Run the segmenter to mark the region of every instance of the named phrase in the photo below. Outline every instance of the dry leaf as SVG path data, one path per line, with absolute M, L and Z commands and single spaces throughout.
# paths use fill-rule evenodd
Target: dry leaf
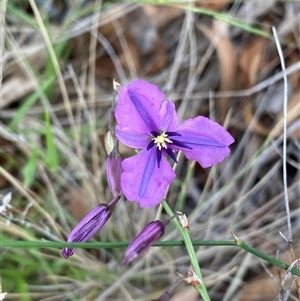
M 290 97 L 288 101 L 287 116 L 287 122 L 290 126 L 292 123 L 295 128 L 294 131 L 288 136 L 298 139 L 300 139 L 300 90 L 298 90 L 292 95 Z M 283 113 L 282 110 L 278 117 L 279 122 L 277 123 L 282 124 L 283 124 Z M 277 136 L 281 133 L 280 132 L 274 134 Z
M 201 26 L 200 28 L 211 42 L 215 45 L 219 60 L 222 78 L 221 82 L 220 91 L 232 90 L 235 84 L 236 71 L 237 67 L 237 57 L 235 49 L 229 37 L 228 26 L 225 22 L 218 20 L 214 20 L 213 25 L 213 30 L 207 27 Z M 224 120 L 227 113 L 229 109 L 229 102 L 230 98 L 222 98 L 222 100 L 217 102 L 218 107 L 221 114 L 221 119 Z
M 294 90 L 298 90 L 300 86 L 300 72 L 298 71 L 299 72 L 295 72 L 289 75 L 288 78 Z M 289 66 L 296 64 L 300 62 L 300 54 L 298 50 L 298 49 L 292 52 L 286 60 L 287 60 L 286 64 Z M 300 41 L 300 35 L 299 37 L 299 43 Z M 292 41 L 291 43 L 296 43 Z
M 133 68 L 137 71 L 140 69 L 141 63 L 140 64 L 141 59 L 140 54 L 140 50 L 132 38 L 128 36 L 126 39 L 127 41 L 127 46 L 129 47 L 124 48 L 120 55 L 119 54 L 119 59 L 124 69 L 128 71 L 132 69 Z M 125 53 L 128 49 L 129 53 Z
M 261 37 L 256 37 L 256 38 L 246 45 L 241 49 L 241 53 L 239 63 L 240 66 L 244 76 L 246 77 L 246 88 L 249 88 L 254 85 L 257 81 L 257 76 L 260 70 L 262 58 L 263 56 L 266 43 L 266 39 Z
M 142 9 L 143 9 L 144 13 L 149 17 L 151 21 L 155 26 L 157 30 L 161 29 L 167 25 L 171 21 L 183 15 L 184 15 L 184 11 L 180 8 L 173 7 L 169 6 L 163 6 L 147 5 L 143 5 Z
M 237 56 L 235 48 L 233 45 L 229 35 L 229 28 L 228 24 L 222 21 L 215 19 L 213 22 L 213 29 L 215 33 L 214 37 L 220 37 L 220 40 L 214 38 L 211 42 L 215 41 L 215 44 L 219 60 L 221 65 L 221 69 L 222 79 L 221 84 L 220 91 L 224 91 L 233 89 L 235 82 L 236 71 L 237 65 Z
M 247 88 L 252 87 L 257 81 L 258 75 L 260 71 L 266 42 L 265 38 L 259 37 L 255 37 L 252 41 L 248 43 L 241 49 L 241 53 L 238 64 L 240 68 L 240 72 L 241 74 L 239 78 L 242 84 Z M 244 109 L 245 122 L 247 127 L 253 123 L 254 113 L 253 102 L 248 97 L 248 102 Z M 253 131 L 261 135 L 267 136 L 271 130 L 258 122 L 254 126 Z
M 88 204 L 84 201 L 84 195 L 78 190 L 74 190 L 70 192 L 68 208 L 71 215 L 78 221 L 82 220 L 87 214 L 89 211 L 89 210 L 86 205 Z

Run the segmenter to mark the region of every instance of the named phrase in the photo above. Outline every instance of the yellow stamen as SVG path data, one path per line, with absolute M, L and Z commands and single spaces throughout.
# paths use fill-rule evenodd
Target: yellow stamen
M 164 132 L 162 133 L 160 133 L 162 134 L 152 139 L 154 142 L 157 148 L 160 150 L 163 148 L 167 149 L 167 143 L 172 143 L 172 142 L 168 137 L 167 139 L 168 135 Z

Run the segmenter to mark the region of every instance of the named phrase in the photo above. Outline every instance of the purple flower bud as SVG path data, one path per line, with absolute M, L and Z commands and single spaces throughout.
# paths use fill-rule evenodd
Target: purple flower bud
M 165 227 L 169 222 L 169 220 L 164 221 L 166 222 L 157 221 L 153 221 L 146 225 L 137 236 L 133 239 L 129 245 L 126 250 L 125 255 L 123 262 L 124 264 L 128 264 L 129 263 L 139 256 L 146 252 L 152 245 L 162 237 L 164 233 Z
M 79 222 L 71 232 L 68 237 L 67 242 L 85 242 L 88 240 L 102 228 L 111 216 L 111 210 L 120 198 L 120 196 L 115 197 L 108 205 L 104 204 L 99 205 L 92 210 Z M 75 253 L 75 248 L 70 247 L 66 247 L 62 249 L 62 256 L 66 259 Z
M 107 159 L 106 166 L 107 177 L 109 186 L 112 193 L 114 197 L 121 193 L 121 182 L 122 164 L 122 160 L 120 156 L 117 152 L 113 151 L 109 154 L 109 155 Z

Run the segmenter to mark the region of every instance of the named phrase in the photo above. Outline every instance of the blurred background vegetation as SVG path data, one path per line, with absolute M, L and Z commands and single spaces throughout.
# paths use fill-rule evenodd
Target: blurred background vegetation
M 132 2 L 52 0 L 1 0 L 0 5 L 1 13 L 0 56 L 1 92 L 0 169 L 1 240 L 44 241 L 65 241 L 69 232 L 84 215 L 99 203 L 108 203 L 112 198 L 107 183 L 105 168 L 106 153 L 104 144 L 113 94 L 113 78 L 123 86 L 136 78 L 143 78 L 158 85 L 175 104 L 182 119 L 205 115 L 225 125 L 236 140 L 230 156 L 222 163 L 205 170 L 181 157 L 176 170 L 177 178 L 171 187 L 167 199 L 170 206 L 188 214 L 192 239 L 232 240 L 228 227 L 249 244 L 289 264 L 299 256 L 300 220 L 299 158 L 300 140 L 300 1 L 259 1 L 197 0 L 189 2 L 142 0 Z M 80 249 L 68 260 L 62 259 L 60 249 L 1 247 L 0 272 L 2 291 L 8 293 L 4 300 L 98 300 L 155 300 L 179 277 L 176 272 L 186 275 L 190 262 L 184 248 L 152 248 L 148 254 L 129 266 L 122 266 L 123 249 Z M 285 278 L 286 273 L 235 247 L 197 247 L 197 254 L 212 301 L 224 300 L 249 301 L 298 300 L 297 288 L 291 277 Z M 153 208 L 141 210 L 137 203 L 119 202 L 109 221 L 93 241 L 130 241 L 146 223 L 156 218 L 157 210 Z M 273 25 L 277 30 L 285 60 L 288 79 L 286 189 L 289 200 L 293 240 L 291 248 L 279 231 L 287 237 L 287 216 L 284 201 L 283 166 L 283 101 L 284 89 L 280 61 L 272 33 Z M 176 287 L 170 300 L 199 300 L 198 292 L 181 282 Z M 181 239 L 170 224 L 163 239 Z M 124 158 L 133 153 L 122 145 L 119 150 Z M 12 200 L 5 206 L 6 194 L 12 192 Z

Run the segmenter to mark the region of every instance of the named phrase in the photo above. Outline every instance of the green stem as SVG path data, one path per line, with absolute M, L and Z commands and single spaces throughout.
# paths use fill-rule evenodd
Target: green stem
M 192 266 L 198 278 L 200 279 L 201 283 L 200 285 L 195 286 L 195 288 L 200 294 L 204 301 L 210 301 L 210 298 L 207 291 L 203 281 L 203 279 L 200 268 L 195 252 L 194 247 L 189 234 L 189 229 L 187 228 L 183 229 L 180 223 L 177 218 L 173 218 L 172 217 L 174 217 L 174 213 L 165 200 L 164 201 L 163 199 L 162 204 L 164 208 L 167 213 L 172 219 L 173 223 L 180 233 L 182 237 L 184 243 L 188 254 L 190 258 Z
M 230 230 L 230 231 L 233 236 L 235 240 L 235 245 L 260 258 L 280 268 L 287 270 L 291 267 L 290 266 L 267 254 L 249 245 L 244 242 L 239 238 Z M 293 267 L 294 268 L 290 269 L 290 272 L 295 275 L 300 276 L 300 269 L 296 267 L 297 268 Z
M 89 248 L 101 248 L 105 249 L 120 248 L 126 248 L 129 243 L 128 241 L 120 242 L 91 242 L 85 243 L 81 242 L 73 243 L 64 242 L 48 241 L 35 241 L 13 240 L 2 240 L 0 243 L 0 247 L 23 248 L 61 248 L 66 247 Z M 269 263 L 285 270 L 289 269 L 290 265 L 287 264 L 247 244 L 237 237 L 235 241 L 219 240 L 218 241 L 212 240 L 197 240 L 191 241 L 193 246 L 237 246 L 254 255 L 259 258 L 263 259 Z M 178 246 L 183 246 L 185 245 L 184 241 L 161 241 L 154 244 L 153 246 L 161 246 L 165 247 Z M 295 267 L 290 270 L 291 274 L 295 275 L 300 277 L 300 269 Z
M 86 249 L 97 248 L 105 249 L 120 248 L 125 248 L 129 245 L 129 241 L 111 242 L 68 242 L 60 241 L 62 242 L 54 241 L 39 241 L 17 240 L 4 240 L 0 242 L 0 247 L 23 248 L 53 248 L 74 247 Z M 234 241 L 218 240 L 220 241 L 208 240 L 205 241 L 201 240 L 196 240 L 191 242 L 195 246 L 237 246 L 236 242 Z M 181 240 L 176 241 L 172 240 L 168 241 L 159 241 L 151 246 L 158 247 L 164 246 L 162 247 L 184 246 L 184 242 Z

